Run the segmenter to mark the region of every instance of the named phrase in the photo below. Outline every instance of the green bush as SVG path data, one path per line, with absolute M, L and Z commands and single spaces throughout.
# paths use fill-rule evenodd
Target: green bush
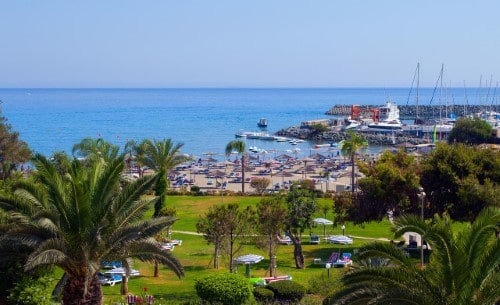
M 37 278 L 28 275 L 22 277 L 18 282 L 14 284 L 14 287 L 10 289 L 10 292 L 8 298 L 8 304 L 17 305 L 48 305 L 52 304 L 51 299 L 51 293 L 53 286 L 53 279 L 48 276 L 44 276 Z
M 203 193 L 201 191 L 199 186 L 196 186 L 194 185 L 190 187 L 190 194 L 194 196 L 203 196 Z
M 197 294 L 201 299 L 213 303 L 219 303 L 225 305 L 236 305 L 243 304 L 248 300 L 249 300 L 252 294 L 250 284 L 247 279 L 240 275 L 228 273 L 215 273 L 196 280 L 195 287 Z
M 254 296 L 257 301 L 265 303 L 271 302 L 274 298 L 274 292 L 271 290 L 263 286 L 258 287 L 254 288 L 253 293 Z
M 304 296 L 306 292 L 305 287 L 295 282 L 288 280 L 279 281 L 273 282 L 266 286 L 269 290 L 273 291 L 275 298 L 279 301 L 299 302 Z

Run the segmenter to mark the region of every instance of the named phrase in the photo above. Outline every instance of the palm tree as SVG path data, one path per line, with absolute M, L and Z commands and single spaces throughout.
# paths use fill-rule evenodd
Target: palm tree
M 180 154 L 180 150 L 183 146 L 182 142 L 174 145 L 171 139 L 165 139 L 161 141 L 145 139 L 136 147 L 137 155 L 137 161 L 141 164 L 146 166 L 158 173 L 159 178 L 155 186 L 155 195 L 159 197 L 159 199 L 155 205 L 153 217 L 157 217 L 161 216 L 162 210 L 165 204 L 166 196 L 166 191 L 169 183 L 167 176 L 170 170 L 190 159 L 189 157 Z M 159 277 L 159 267 L 157 262 L 154 263 L 154 276 Z
M 233 152 L 236 152 L 241 155 L 241 159 L 242 179 L 242 193 L 246 192 L 245 191 L 245 156 L 246 146 L 245 142 L 238 140 L 234 140 L 229 142 L 226 146 L 225 152 L 226 156 L 230 156 Z
M 101 160 L 107 162 L 111 160 L 116 159 L 119 153 L 119 147 L 115 145 L 108 142 L 101 138 L 95 139 L 88 137 L 83 139 L 80 143 L 74 145 L 72 149 L 72 153 L 75 158 L 85 158 L 91 162 Z
M 423 269 L 412 259 L 407 257 L 401 250 L 389 243 L 374 243 L 366 246 L 356 257 L 361 260 L 378 258 L 386 260 L 386 266 L 366 266 L 347 273 L 342 280 L 344 286 L 323 304 L 437 304 L 450 305 L 473 304 L 497 304 L 500 300 L 500 240 L 494 235 L 500 228 L 500 215 L 498 207 L 483 210 L 474 223 L 455 236 L 448 218 L 435 217 L 434 223 L 426 223 L 416 216 L 402 217 L 395 222 L 394 230 L 397 236 L 407 232 L 416 232 L 422 235 L 432 250 L 429 262 Z
M 169 171 L 184 162 L 190 160 L 190 157 L 180 154 L 180 151 L 183 146 L 182 142 L 174 145 L 171 139 L 165 139 L 161 141 L 145 139 L 136 147 L 137 155 L 137 160 L 140 164 L 150 168 L 159 174 L 159 179 L 157 182 L 154 195 L 162 197 L 162 199 L 159 206 L 155 206 L 154 216 L 158 216 L 163 206 L 164 202 L 165 191 L 168 186 L 168 181 L 167 176 Z
M 38 183 L 27 181 L 20 183 L 13 195 L 0 197 L 0 207 L 9 213 L 15 222 L 6 233 L 0 237 L 0 254 L 4 253 L 14 245 L 29 253 L 23 269 L 30 270 L 42 266 L 57 266 L 65 272 L 67 279 L 62 291 L 62 300 L 65 305 L 80 304 L 102 304 L 101 286 L 98 279 L 98 274 L 102 260 L 121 261 L 126 270 L 130 270 L 132 257 L 147 262 L 159 261 L 174 271 L 179 277 L 183 276 L 183 268 L 179 261 L 169 252 L 162 250 L 158 243 L 153 237 L 165 227 L 171 225 L 176 219 L 165 217 L 143 220 L 143 216 L 157 198 L 145 199 L 140 197 L 157 181 L 157 175 L 150 175 L 140 179 L 122 188 L 119 183 L 121 174 L 125 165 L 123 155 L 107 163 L 97 162 L 90 166 L 83 166 L 79 160 L 73 160 L 69 172 L 64 175 L 59 174 L 55 165 L 42 156 L 37 154 L 33 162 L 37 170 L 36 179 Z
M 349 139 L 345 140 L 342 144 L 341 151 L 343 156 L 349 156 L 352 164 L 351 183 L 351 191 L 354 192 L 355 190 L 355 155 L 361 146 L 365 145 L 366 141 L 361 135 L 357 134 L 352 131 L 349 131 Z

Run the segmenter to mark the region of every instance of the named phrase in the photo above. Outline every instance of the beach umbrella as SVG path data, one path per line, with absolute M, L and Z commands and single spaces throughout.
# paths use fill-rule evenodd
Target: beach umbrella
M 222 171 L 218 170 L 214 170 L 210 171 L 207 175 L 213 177 L 220 178 L 226 176 L 226 173 Z
M 215 182 L 216 188 L 218 184 L 217 181 L 218 178 L 222 178 L 226 176 L 226 173 L 222 171 L 218 170 L 212 170 L 206 175 L 210 177 L 215 177 Z
M 234 259 L 234 262 L 238 264 L 245 264 L 246 268 L 245 275 L 246 277 L 250 277 L 250 266 L 251 264 L 255 264 L 263 260 L 264 258 L 263 256 L 252 254 L 247 254 Z
M 308 157 L 304 157 L 306 158 L 302 158 L 298 160 L 304 163 L 304 168 L 307 172 L 307 163 L 310 162 L 315 162 L 316 160 L 312 158 Z M 303 172 L 304 176 L 303 178 L 306 179 L 307 177 L 307 175 L 305 175 L 305 172 Z
M 281 171 L 274 175 L 281 178 L 282 176 L 282 186 L 284 183 L 284 178 L 287 177 L 292 177 L 295 175 L 293 174 L 285 171 Z
M 292 158 L 292 157 L 286 154 L 282 154 L 278 156 L 274 159 L 281 160 L 287 160 Z
M 326 225 L 332 225 L 333 223 L 333 221 L 323 218 L 316 218 L 312 220 L 314 221 L 312 222 L 319 224 L 323 224 L 324 226 L 324 235 L 326 238 Z
M 309 157 L 316 160 L 326 159 L 326 155 L 325 157 L 324 155 L 317 153 L 314 154 Z
M 203 161 L 209 163 L 213 163 L 217 162 L 217 160 L 211 157 L 209 157 L 202 160 Z

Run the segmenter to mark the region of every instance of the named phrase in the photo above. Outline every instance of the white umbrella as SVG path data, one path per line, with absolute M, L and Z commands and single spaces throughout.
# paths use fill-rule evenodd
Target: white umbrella
M 312 220 L 314 221 L 313 222 L 320 224 L 323 224 L 324 226 L 324 235 L 326 238 L 326 225 L 332 225 L 333 223 L 333 221 L 323 218 L 316 218 Z
M 250 264 L 254 264 L 259 262 L 263 260 L 265 258 L 262 256 L 253 254 L 249 254 L 247 255 L 241 256 L 235 259 L 234 258 L 234 262 L 247 265 L 246 266 L 245 276 L 250 277 Z

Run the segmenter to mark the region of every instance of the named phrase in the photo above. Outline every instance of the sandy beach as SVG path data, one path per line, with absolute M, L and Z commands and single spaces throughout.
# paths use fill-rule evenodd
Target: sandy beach
M 320 155 L 312 156 L 298 159 L 285 155 L 281 155 L 276 158 L 264 160 L 250 159 L 245 167 L 245 193 L 256 193 L 255 189 L 249 185 L 253 178 L 268 178 L 271 182 L 266 191 L 274 191 L 282 189 L 288 189 L 292 183 L 306 179 L 314 181 L 317 189 L 324 192 L 344 190 L 350 184 L 351 166 L 341 158 L 330 158 Z M 169 173 L 170 189 L 189 189 L 193 186 L 198 186 L 202 192 L 217 193 L 221 190 L 226 190 L 234 192 L 240 192 L 242 187 L 240 159 L 218 162 L 210 157 L 177 167 Z

